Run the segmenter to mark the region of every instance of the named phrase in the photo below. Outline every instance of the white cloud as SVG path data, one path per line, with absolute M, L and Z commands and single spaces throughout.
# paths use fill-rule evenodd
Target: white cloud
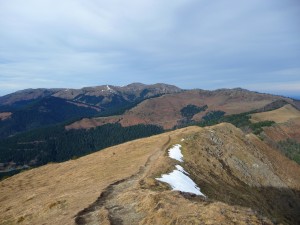
M 282 74 L 288 74 L 288 80 L 294 74 L 296 81 L 298 74 L 292 68 L 299 68 L 300 48 L 300 33 L 297 22 L 300 16 L 299 4 L 292 0 L 282 1 L 278 0 L 254 1 L 221 0 L 217 2 L 205 0 L 168 0 L 164 1 L 148 0 L 129 0 L 125 1 L 117 0 L 106 1 L 100 0 L 63 0 L 12 0 L 0 2 L 0 83 L 19 82 L 18 88 L 31 87 L 31 82 L 23 82 L 23 78 L 31 79 L 36 78 L 54 80 L 48 85 L 77 86 L 85 80 L 85 84 L 95 84 L 109 83 L 117 85 L 136 81 L 151 83 L 158 82 L 173 83 L 183 87 L 216 88 L 227 86 L 242 86 L 251 80 L 250 84 L 260 82 L 263 73 L 274 77 L 278 82 L 284 79 Z M 2 93 L 8 92 L 4 87 Z M 276 74 L 272 71 L 283 71 Z M 71 77 L 74 82 L 68 82 Z

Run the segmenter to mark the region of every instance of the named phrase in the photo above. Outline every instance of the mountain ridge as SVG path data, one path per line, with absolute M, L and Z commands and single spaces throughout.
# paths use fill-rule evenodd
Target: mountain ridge
M 71 94 L 73 99 L 69 99 L 69 94 L 64 98 L 51 95 L 53 92 L 37 89 L 38 93 L 47 96 L 39 99 L 35 99 L 30 102 L 13 106 L 18 107 L 11 111 L 0 112 L 0 161 L 1 165 L 0 172 L 6 171 L 17 170 L 30 166 L 39 166 L 51 161 L 58 162 L 87 154 L 100 149 L 140 137 L 147 136 L 195 124 L 205 126 L 229 121 L 247 132 L 252 132 L 267 140 L 271 137 L 278 136 L 278 130 L 284 128 L 280 140 L 285 142 L 287 137 L 298 142 L 297 135 L 298 117 L 292 120 L 288 114 L 286 118 L 290 125 L 278 124 L 273 121 L 261 121 L 253 124 L 249 119 L 251 114 L 275 110 L 288 105 L 295 107 L 297 102 L 291 99 L 273 95 L 254 92 L 240 88 L 228 89 L 221 89 L 214 91 L 207 91 L 199 89 L 189 90 L 183 90 L 176 87 L 163 84 L 147 85 L 139 83 L 133 83 L 121 88 L 126 99 L 116 93 L 120 90 L 112 86 L 106 85 L 94 87 L 87 87 L 81 90 L 88 94 L 82 95 L 78 92 Z M 289 155 L 291 159 L 298 161 L 298 154 L 291 154 L 285 148 L 283 153 Z M 280 143 L 270 141 L 271 144 L 282 150 Z M 68 91 L 57 88 L 55 93 L 64 94 Z M 32 90 L 24 91 L 32 97 Z M 131 98 L 127 98 L 132 92 L 136 94 Z M 263 133 L 269 134 L 264 138 Z
M 18 101 L 27 100 L 29 97 L 34 99 L 42 97 L 54 95 L 52 96 L 56 97 L 60 97 L 68 100 L 72 99 L 70 96 L 74 96 L 73 99 L 80 94 L 97 95 L 101 95 L 103 91 L 106 94 L 110 92 L 116 91 L 123 92 L 132 92 L 136 90 L 143 90 L 148 88 L 153 90 L 156 89 L 162 91 L 162 93 L 167 92 L 165 93 L 172 92 L 178 92 L 183 90 L 173 85 L 165 84 L 161 83 L 153 84 L 148 85 L 140 83 L 132 83 L 125 86 L 101 85 L 98 86 L 84 87 L 78 89 L 72 88 L 37 88 L 35 89 L 31 88 L 17 91 L 0 97 L 0 105 L 10 105 Z M 71 92 L 75 92 L 75 94 Z
M 254 92 L 238 88 L 233 89 L 220 89 L 213 91 L 208 91 L 196 89 L 192 90 L 186 90 L 182 92 L 165 95 L 155 98 L 143 101 L 136 106 L 128 110 L 122 115 L 118 116 L 93 118 L 86 118 L 66 126 L 66 129 L 82 129 L 95 127 L 99 125 L 102 125 L 108 122 L 113 123 L 119 123 L 123 126 L 128 126 L 141 123 L 162 126 L 166 129 L 171 129 L 174 127 L 186 122 L 184 117 L 181 113 L 181 110 L 189 105 L 192 105 L 196 107 L 203 107 L 207 106 L 207 109 L 195 113 L 190 120 L 200 121 L 207 112 L 212 111 L 222 111 L 227 114 L 236 114 L 253 110 L 257 110 L 274 102 L 282 101 L 285 104 L 293 104 L 294 100 L 287 98 L 273 95 Z M 281 103 L 276 103 L 279 104 L 284 105 Z
M 49 164 L 17 175 L 0 182 L 0 192 L 2 207 L 0 207 L 0 225 L 9 223 L 16 224 L 74 224 L 76 218 L 77 224 L 89 224 L 94 223 L 113 224 L 117 222 L 124 224 L 187 224 L 191 223 L 210 224 L 228 224 L 233 222 L 243 224 L 295 224 L 299 223 L 300 175 L 300 167 L 263 143 L 262 141 L 253 135 L 246 135 L 239 129 L 230 124 L 223 123 L 215 126 L 203 128 L 195 127 L 189 127 L 158 135 L 129 142 L 103 150 L 81 158 L 57 164 Z M 206 199 L 181 192 L 171 191 L 169 185 L 155 180 L 160 175 L 172 170 L 176 162 L 168 157 L 168 150 L 173 144 L 182 144 L 182 153 L 185 161 L 181 164 L 207 197 Z
M 82 118 L 83 117 L 89 117 L 97 115 L 109 115 L 119 113 L 146 99 L 170 93 L 177 93 L 183 91 L 174 85 L 161 84 L 145 85 L 138 83 L 134 83 L 123 87 L 105 85 L 93 87 L 87 87 L 80 89 L 28 89 L 20 91 L 1 97 L 0 98 L 0 111 L 1 115 L 0 126 L 0 138 L 4 138 L 17 133 L 39 128 L 45 126 L 58 124 L 64 122 Z

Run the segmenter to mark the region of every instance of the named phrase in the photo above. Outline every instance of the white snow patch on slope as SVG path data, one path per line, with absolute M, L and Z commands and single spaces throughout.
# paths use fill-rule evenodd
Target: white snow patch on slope
M 184 168 L 179 165 L 177 165 L 175 166 L 177 170 L 187 175 L 189 175 L 189 173 L 184 170 Z
M 205 197 L 205 195 L 201 192 L 199 187 L 195 184 L 193 180 L 187 176 L 188 174 L 181 166 L 177 165 L 176 164 L 176 169 L 171 172 L 172 173 L 167 174 L 163 174 L 161 178 L 155 178 L 158 180 L 162 182 L 168 183 L 172 188 L 174 190 L 179 191 L 192 193 L 197 195 L 201 195 Z
M 183 162 L 183 156 L 181 152 L 181 145 L 179 144 L 174 145 L 172 148 L 169 149 L 169 157 L 173 159 L 177 160 L 181 162 Z

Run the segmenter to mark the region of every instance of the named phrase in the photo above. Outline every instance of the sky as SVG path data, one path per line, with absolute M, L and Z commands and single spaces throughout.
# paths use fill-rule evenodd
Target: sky
M 107 84 L 120 86 L 135 82 L 150 83 L 169 83 L 187 89 L 197 88 L 211 90 L 215 89 L 240 87 L 256 91 L 291 96 L 300 96 L 300 0 L 294 0 L 145 0 L 12 0 L 0 0 L 0 95 L 27 88 L 51 88 L 55 87 L 74 88 Z

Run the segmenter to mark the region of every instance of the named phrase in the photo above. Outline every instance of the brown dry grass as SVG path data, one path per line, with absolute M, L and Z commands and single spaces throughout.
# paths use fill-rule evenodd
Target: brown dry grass
M 264 128 L 264 132 L 265 136 L 269 138 L 271 142 L 277 142 L 282 141 L 288 139 L 293 139 L 298 141 L 299 143 L 300 141 L 300 128 L 299 130 L 300 124 L 300 118 L 295 118 L 297 119 L 291 119 L 287 122 L 274 125 L 270 127 L 266 127 Z
M 27 171 L 0 182 L 0 224 L 58 224 L 73 224 L 75 214 L 95 201 L 103 189 L 111 183 L 130 176 L 138 171 L 140 166 L 142 166 L 150 155 L 159 150 L 168 139 L 168 134 L 142 139 L 106 149 L 96 153 L 74 160 L 58 164 L 51 164 Z
M 153 178 L 159 174 L 169 172 L 173 167 L 174 162 L 167 157 L 158 161 L 148 179 L 143 182 L 143 191 L 147 185 L 149 189 L 163 191 L 163 193 L 148 193 L 144 191 L 136 195 L 151 198 L 146 203 L 141 203 L 140 208 L 145 214 L 144 224 L 185 224 L 265 224 L 271 224 L 271 222 L 254 211 L 260 211 L 263 215 L 282 223 L 289 224 L 297 223 L 300 207 L 300 169 L 298 165 L 265 144 L 254 135 L 244 135 L 240 130 L 229 124 L 221 124 L 216 126 L 200 129 L 189 135 L 184 136 L 185 140 L 183 143 L 184 167 L 200 187 L 202 192 L 208 196 L 208 201 L 192 197 L 192 202 L 169 193 L 163 184 L 156 182 Z M 181 143 L 177 138 L 174 143 Z M 293 194 L 290 189 L 298 194 Z M 151 208 L 146 206 L 152 204 Z M 146 212 L 152 209 L 151 213 Z
M 289 215 L 295 222 L 297 211 L 287 207 L 287 200 L 297 208 L 300 204 L 296 202 L 295 197 L 287 191 L 289 188 L 300 191 L 300 167 L 266 145 L 253 135 L 246 136 L 239 130 L 228 124 L 222 124 L 210 128 L 193 128 L 192 132 L 187 132 L 172 136 L 170 146 L 180 142 L 183 146 L 184 163 L 182 164 L 199 186 L 202 192 L 207 195 L 208 199 L 186 195 L 171 191 L 167 185 L 154 179 L 163 173 L 167 173 L 173 170 L 176 162 L 167 156 L 167 151 L 155 161 L 136 187 L 131 188 L 118 196 L 119 202 L 125 205 L 135 205 L 136 209 L 142 216 L 141 224 L 274 224 L 266 216 L 276 221 L 288 223 L 284 215 Z M 278 209 L 271 206 L 275 204 L 281 205 Z M 184 142 L 180 141 L 182 137 L 186 138 Z M 290 196 L 286 199 L 282 196 Z
M 12 113 L 10 112 L 3 112 L 1 113 L 0 114 L 0 120 L 5 120 L 11 117 Z
M 257 122 L 269 120 L 269 121 L 273 121 L 277 123 L 284 123 L 291 119 L 293 119 L 300 118 L 300 111 L 295 108 L 289 104 L 288 104 L 276 110 L 265 112 L 252 114 L 251 117 L 251 122 L 255 123 Z
M 131 183 L 122 183 L 114 188 L 117 195 L 108 197 L 106 204 L 123 206 L 123 210 L 130 209 L 130 213 L 121 215 L 125 224 L 138 220 L 140 224 L 272 224 L 271 219 L 286 223 L 297 220 L 296 216 L 299 202 L 300 180 L 300 167 L 266 145 L 254 135 L 246 135 L 240 130 L 229 124 L 221 124 L 216 126 L 204 128 L 190 127 L 112 147 L 79 159 L 59 164 L 50 164 L 37 169 L 25 172 L 0 182 L 0 224 L 73 224 L 75 215 L 80 211 L 96 201 L 100 194 L 108 186 L 118 180 L 130 177 L 134 174 L 140 175 L 133 179 L 126 179 Z M 167 142 L 169 146 L 180 142 L 183 147 L 184 163 L 180 164 L 190 173 L 192 179 L 200 186 L 201 190 L 209 198 L 195 197 L 187 194 L 183 195 L 178 192 L 171 191 L 168 185 L 158 182 L 155 178 L 174 169 L 176 161 L 169 158 L 164 146 Z M 105 224 L 110 224 L 109 208 L 102 207 L 95 211 L 97 220 Z M 143 170 L 139 170 L 153 154 L 155 158 Z M 182 137 L 186 140 L 181 142 Z
M 221 91 L 212 93 L 208 93 L 204 91 L 193 90 L 191 91 L 165 95 L 160 97 L 146 100 L 139 104 L 135 107 L 128 111 L 124 115 L 111 117 L 99 118 L 85 119 L 76 122 L 66 127 L 67 129 L 92 128 L 90 127 L 100 126 L 106 123 L 113 123 L 118 122 L 123 126 L 130 126 L 138 124 L 152 124 L 164 127 L 166 129 L 170 129 L 177 125 L 182 118 L 180 111 L 181 109 L 189 104 L 192 104 L 198 106 L 208 105 L 208 109 L 205 111 L 220 110 L 224 111 L 228 114 L 235 114 L 245 112 L 263 107 L 275 100 L 281 98 L 276 96 L 260 94 L 252 92 L 246 93 Z M 202 112 L 194 116 L 194 120 L 199 121 L 206 112 Z
M 111 117 L 107 117 L 91 118 L 84 118 L 69 125 L 65 126 L 66 131 L 67 130 L 74 129 L 89 129 L 94 127 L 101 126 L 108 123 L 115 123 L 119 121 L 121 119 L 117 116 L 113 116 Z

